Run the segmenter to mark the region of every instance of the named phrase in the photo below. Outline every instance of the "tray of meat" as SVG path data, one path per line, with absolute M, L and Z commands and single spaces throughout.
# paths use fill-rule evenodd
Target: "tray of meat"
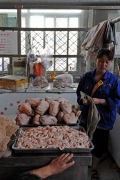
M 29 124 L 19 124 L 20 127 L 30 127 L 45 126 L 47 125 L 52 126 L 66 126 L 66 125 L 71 127 L 75 127 L 78 126 L 78 128 L 80 124 L 80 120 L 79 119 L 75 120 L 77 121 L 73 123 L 72 121 L 72 123 L 68 123 L 64 122 L 65 121 L 59 122 L 57 119 L 55 123 L 53 122 L 55 117 L 48 117 L 48 115 L 45 115 L 41 117 L 42 121 L 41 119 L 41 123 L 34 123 L 30 122 Z M 49 118 L 53 118 L 53 121 L 51 122 L 50 123 Z
M 92 143 L 86 133 L 83 127 L 80 126 L 75 128 L 72 128 L 68 126 L 50 126 L 46 125 L 48 126 L 29 127 L 21 127 L 19 130 L 14 143 L 12 146 L 12 150 L 13 149 L 15 153 L 54 153 L 69 152 L 74 153 L 87 152 L 91 152 L 91 151 L 94 147 Z

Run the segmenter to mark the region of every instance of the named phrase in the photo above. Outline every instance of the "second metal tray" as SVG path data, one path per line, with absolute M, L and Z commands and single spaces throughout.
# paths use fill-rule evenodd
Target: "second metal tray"
M 29 128 L 35 128 L 33 127 L 20 127 L 20 128 L 16 137 L 14 144 L 12 145 L 12 149 L 13 149 L 15 153 L 43 153 L 41 154 L 46 153 L 59 153 L 64 152 L 62 153 L 66 152 L 65 153 L 67 152 L 72 153 L 87 153 L 92 152 L 90 151 L 94 148 L 93 144 L 89 138 L 90 147 L 88 148 L 66 148 L 62 150 L 61 150 L 58 148 L 17 148 L 16 145 L 18 138 L 21 132 Z M 73 128 L 77 130 L 81 130 L 81 131 L 86 133 L 83 127 L 81 126 L 76 127 L 72 126 L 74 127 L 70 127 Z

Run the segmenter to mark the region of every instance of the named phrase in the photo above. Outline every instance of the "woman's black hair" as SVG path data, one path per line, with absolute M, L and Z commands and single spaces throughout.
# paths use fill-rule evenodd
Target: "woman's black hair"
M 100 58 L 105 55 L 108 57 L 108 60 L 112 60 L 113 58 L 113 54 L 111 50 L 104 48 L 102 49 L 101 49 L 98 51 L 97 58 Z

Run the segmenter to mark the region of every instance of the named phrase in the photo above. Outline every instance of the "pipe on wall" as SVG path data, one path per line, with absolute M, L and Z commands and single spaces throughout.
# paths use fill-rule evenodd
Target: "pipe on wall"
M 5 5 L 9 3 L 9 4 L 13 3 L 11 4 L 17 4 L 21 5 L 19 4 L 28 5 L 32 4 L 36 5 L 40 4 L 41 5 L 59 5 L 57 4 L 62 5 L 76 5 L 87 6 L 85 5 L 90 6 L 105 5 L 116 5 L 114 6 L 120 5 L 120 0 L 102 0 L 104 1 L 98 0 L 90 0 L 92 1 L 88 0 L 65 0 L 67 1 L 63 0 L 55 0 L 57 1 L 53 0 L 16 0 L 18 1 L 14 0 L 0 0 L 0 4 L 3 5 Z

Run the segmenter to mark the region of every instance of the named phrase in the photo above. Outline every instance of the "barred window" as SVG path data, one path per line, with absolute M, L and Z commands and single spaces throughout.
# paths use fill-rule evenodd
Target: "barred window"
M 21 9 L 21 14 L 17 13 L 17 10 L 2 10 L 1 12 L 6 14 L 8 22 L 14 22 L 15 23 L 10 24 L 5 24 L 3 31 L 8 31 L 7 27 L 10 25 L 9 31 L 18 31 L 18 42 L 18 56 L 26 56 L 30 49 L 32 49 L 36 55 L 41 55 L 41 53 L 46 46 L 49 46 L 52 56 L 51 60 L 52 62 L 51 67 L 47 68 L 47 72 L 54 71 L 61 73 L 65 71 L 69 72 L 74 75 L 74 74 L 78 74 L 82 73 L 83 68 L 81 68 L 81 64 L 84 58 L 80 56 L 80 46 L 88 29 L 88 24 L 89 10 L 79 10 L 73 9 L 75 10 L 69 9 L 61 10 L 57 9 L 57 10 L 53 9 L 49 10 L 44 9 Z M 0 73 L 8 72 L 8 68 L 7 64 L 13 60 L 8 58 L 2 54 L 0 60 Z M 21 23 L 17 22 L 17 25 L 16 25 L 13 18 L 21 20 Z M 19 28 L 17 28 L 19 23 Z M 12 57 L 12 54 L 9 55 Z
M 23 27 L 27 28 L 27 31 L 22 31 L 21 34 L 21 51 L 22 55 L 27 54 L 31 47 L 35 54 L 36 54 L 40 55 L 43 49 L 44 48 L 48 45 L 50 49 L 51 54 L 53 55 L 52 57 L 52 61 L 53 63 L 51 67 L 46 70 L 49 71 L 59 71 L 57 72 L 69 71 L 72 73 L 77 73 L 78 69 L 78 64 L 80 53 L 80 45 L 83 40 L 84 36 L 86 32 L 80 31 L 79 28 L 84 28 L 85 27 L 85 23 L 83 23 L 82 14 L 85 10 L 73 10 L 22 10 L 22 27 Z M 29 31 L 28 28 L 36 28 L 37 29 L 33 31 Z M 86 28 L 87 26 L 87 21 L 86 23 Z M 88 10 L 85 11 L 88 13 Z M 39 29 L 42 28 L 41 30 Z
M 4 74 L 4 73 L 8 72 L 8 65 L 10 61 L 10 58 L 8 57 L 0 57 L 0 73 Z

